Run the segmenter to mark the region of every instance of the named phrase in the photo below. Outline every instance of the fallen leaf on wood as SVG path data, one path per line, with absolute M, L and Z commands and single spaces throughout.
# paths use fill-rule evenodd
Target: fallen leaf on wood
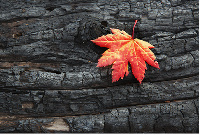
M 134 29 L 137 22 L 137 19 L 133 28 L 133 32 L 132 36 L 131 36 L 124 31 L 122 29 L 122 31 L 118 29 L 111 29 L 111 30 L 113 34 L 104 35 L 94 40 L 90 40 L 101 47 L 105 47 L 110 48 L 102 54 L 102 57 L 98 60 L 98 64 L 97 67 L 104 67 L 113 64 L 112 67 L 113 71 L 112 72 L 112 82 L 115 82 L 119 80 L 119 78 L 123 79 L 125 73 L 127 77 L 128 73 L 129 75 L 128 68 L 128 62 L 131 64 L 132 72 L 136 79 L 141 83 L 144 78 L 145 70 L 147 69 L 146 64 L 145 62 L 154 67 L 159 68 L 158 62 L 154 60 L 156 59 L 156 58 L 150 48 L 154 48 L 154 46 L 153 46 L 147 42 L 144 41 L 139 39 L 134 39 Z

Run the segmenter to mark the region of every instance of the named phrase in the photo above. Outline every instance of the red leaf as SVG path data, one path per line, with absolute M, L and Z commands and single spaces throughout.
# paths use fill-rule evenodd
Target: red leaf
M 90 40 L 98 46 L 110 48 L 102 54 L 102 57 L 98 60 L 98 64 L 97 67 L 104 67 L 113 64 L 112 69 L 113 69 L 112 74 L 112 82 L 118 81 L 120 77 L 122 80 L 123 78 L 125 73 L 127 77 L 128 73 L 129 75 L 128 68 L 128 62 L 131 64 L 132 72 L 136 79 L 141 83 L 144 78 L 145 70 L 147 69 L 146 66 L 145 62 L 154 67 L 159 68 L 158 62 L 154 60 L 157 58 L 153 55 L 155 54 L 148 48 L 153 48 L 155 47 L 150 44 L 142 40 L 137 39 L 133 39 L 134 37 L 134 28 L 137 22 L 137 19 L 133 28 L 133 32 L 132 36 L 131 36 L 124 31 L 122 31 L 118 29 L 111 29 L 111 30 L 113 34 L 104 35 L 94 40 Z

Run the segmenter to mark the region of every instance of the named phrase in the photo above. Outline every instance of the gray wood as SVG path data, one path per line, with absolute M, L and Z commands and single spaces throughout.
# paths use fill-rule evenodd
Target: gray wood
M 0 0 L 0 95 L 0 132 L 33 132 L 38 133 L 42 132 L 101 133 L 193 133 L 199 132 L 198 125 L 199 55 L 199 30 L 199 2 L 195 0 L 175 0 L 149 1 L 133 0 L 129 1 L 125 0 L 116 1 L 88 0 L 59 0 L 55 1 L 45 0 L 6 1 Z M 98 46 L 90 41 L 100 36 L 111 33 L 110 28 L 117 28 L 131 34 L 135 19 L 139 20 L 135 29 L 135 37 L 147 41 L 156 47 L 152 50 L 156 56 L 161 69 L 157 69 L 148 65 L 146 71 L 145 78 L 140 85 L 133 75 L 129 66 L 129 75 L 122 80 L 112 83 L 111 66 L 100 68 L 96 67 L 98 60 L 106 49 Z

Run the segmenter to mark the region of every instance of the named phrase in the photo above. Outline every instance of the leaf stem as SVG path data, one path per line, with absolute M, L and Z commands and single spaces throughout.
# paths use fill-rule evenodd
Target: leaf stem
M 133 27 L 132 39 L 134 39 L 134 29 L 138 20 L 135 20 L 135 23 Z

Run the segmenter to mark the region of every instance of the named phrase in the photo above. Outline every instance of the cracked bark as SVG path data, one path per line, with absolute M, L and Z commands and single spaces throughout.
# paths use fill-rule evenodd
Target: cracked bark
M 198 114 L 199 64 L 198 29 L 199 23 L 198 16 L 199 12 L 198 1 L 194 0 L 190 1 L 171 0 L 163 1 L 111 1 L 113 0 L 103 1 L 99 0 L 95 1 L 88 0 L 62 1 L 53 2 L 48 0 L 40 1 L 29 1 L 25 2 L 7 1 L 0 0 L 1 5 L 0 22 L 0 110 L 0 132 L 31 132 L 37 133 L 46 132 L 50 133 L 55 132 L 61 133 L 65 132 L 78 133 L 120 133 L 124 132 L 141 133 L 195 133 L 199 132 L 198 125 Z M 135 30 L 135 37 L 149 42 L 156 47 L 152 50 L 155 54 L 161 70 L 148 66 L 143 83 L 140 85 L 131 73 L 114 84 L 111 80 L 111 70 L 110 66 L 103 68 L 96 68 L 98 60 L 106 49 L 93 44 L 90 40 L 106 34 L 110 33 L 109 28 L 118 28 L 132 34 L 132 28 L 135 19 L 139 20 Z

